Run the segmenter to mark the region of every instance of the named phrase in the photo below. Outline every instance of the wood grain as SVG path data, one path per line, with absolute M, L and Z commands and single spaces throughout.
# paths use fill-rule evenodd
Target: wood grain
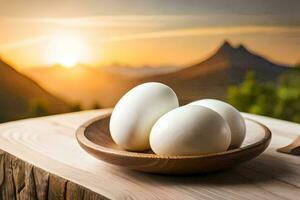
M 80 200 L 103 199 L 107 199 L 103 196 L 95 193 L 88 189 L 50 173 L 43 170 L 19 159 L 12 155 L 0 150 L 0 195 L 0 199 L 3 200 L 17 199 L 24 200 L 47 200 L 45 199 L 54 200 L 63 200 L 67 199 L 72 200 Z
M 253 120 L 246 119 L 246 125 L 247 129 L 246 138 L 243 144 L 240 148 L 228 150 L 224 152 L 195 156 L 168 156 L 170 157 L 156 155 L 152 151 L 144 152 L 132 152 L 124 150 L 113 142 L 109 129 L 110 114 L 98 117 L 97 117 L 85 123 L 78 128 L 76 132 L 76 136 L 77 140 L 83 149 L 93 156 L 99 159 L 115 165 L 145 172 L 164 174 L 185 174 L 204 173 L 217 171 L 227 169 L 241 163 L 256 157 L 266 149 L 271 139 L 271 133 L 269 129 L 263 125 Z
M 283 153 L 291 154 L 296 155 L 300 155 L 300 136 L 296 138 L 293 142 L 288 145 L 284 147 L 278 148 L 277 151 Z
M 85 199 L 100 199 L 104 198 L 115 199 L 212 199 L 231 199 L 235 200 L 244 199 L 299 199 L 300 193 L 300 160 L 298 156 L 278 153 L 275 149 L 288 145 L 300 135 L 300 125 L 292 123 L 254 115 L 244 114 L 246 117 L 254 119 L 268 126 L 274 135 L 267 150 L 255 159 L 223 172 L 203 175 L 183 176 L 168 176 L 154 175 L 128 170 L 105 163 L 94 158 L 81 149 L 75 138 L 75 131 L 83 122 L 106 113 L 110 110 L 99 110 L 25 120 L 8 123 L 0 124 L 0 149 L 4 150 L 0 152 L 0 199 L 21 199 L 20 192 L 25 196 L 32 193 L 30 187 L 40 187 L 36 191 L 44 192 L 47 184 L 48 199 L 59 199 L 74 198 L 74 192 Z M 24 176 L 29 177 L 30 181 L 25 181 Z M 37 199 L 34 194 L 30 199 Z M 33 178 L 37 175 L 43 178 Z M 42 199 L 45 195 L 40 195 Z

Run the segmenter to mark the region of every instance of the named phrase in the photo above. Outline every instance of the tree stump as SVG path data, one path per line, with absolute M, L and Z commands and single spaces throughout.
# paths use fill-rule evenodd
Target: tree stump
M 13 199 L 20 200 L 66 200 L 64 199 L 73 200 L 90 200 L 107 199 L 107 198 L 88 189 L 55 175 L 45 171 L 26 162 L 10 154 L 0 150 L 0 199 L 7 200 Z

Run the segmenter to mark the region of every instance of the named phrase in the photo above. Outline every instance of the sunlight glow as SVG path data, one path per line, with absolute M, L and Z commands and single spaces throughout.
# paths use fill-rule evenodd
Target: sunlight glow
M 63 66 L 64 67 L 69 68 L 74 67 L 77 63 L 78 65 L 78 55 L 76 55 L 71 53 L 69 54 L 63 54 L 58 58 L 57 63 Z
M 78 34 L 74 33 L 60 32 L 54 34 L 49 41 L 48 61 L 50 65 L 59 64 L 63 66 L 63 67 L 70 68 L 75 66 L 80 62 L 86 62 L 88 59 L 88 48 L 86 42 L 87 41 L 84 41 L 83 37 Z

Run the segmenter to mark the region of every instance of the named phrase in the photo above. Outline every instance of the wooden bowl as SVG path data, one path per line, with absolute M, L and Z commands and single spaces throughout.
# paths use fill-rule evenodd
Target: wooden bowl
M 271 138 L 271 132 L 267 127 L 253 120 L 246 119 L 246 125 L 247 129 L 246 134 L 246 139 L 240 148 L 234 149 L 219 153 L 195 156 L 177 156 L 167 157 L 159 156 L 150 151 L 148 152 L 132 152 L 124 150 L 114 143 L 109 132 L 109 124 L 110 114 L 98 117 L 87 122 L 78 128 L 76 135 L 77 140 L 83 149 L 96 158 L 112 164 L 127 168 L 145 172 L 165 174 L 180 174 L 203 173 L 216 171 L 226 169 L 251 159 L 262 153 L 269 145 Z

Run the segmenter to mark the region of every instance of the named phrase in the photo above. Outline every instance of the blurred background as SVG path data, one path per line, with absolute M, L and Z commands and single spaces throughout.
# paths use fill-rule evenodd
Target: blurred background
M 136 85 L 144 82 L 155 81 L 164 83 L 173 88 L 178 95 L 182 105 L 201 98 L 215 98 L 227 101 L 242 111 L 274 117 L 300 123 L 300 59 L 300 0 L 209 0 L 192 0 L 188 1 L 170 0 L 159 1 L 155 0 L 42 0 L 18 0 L 4 1 L 0 0 L 0 122 L 91 109 L 112 107 L 125 92 Z

